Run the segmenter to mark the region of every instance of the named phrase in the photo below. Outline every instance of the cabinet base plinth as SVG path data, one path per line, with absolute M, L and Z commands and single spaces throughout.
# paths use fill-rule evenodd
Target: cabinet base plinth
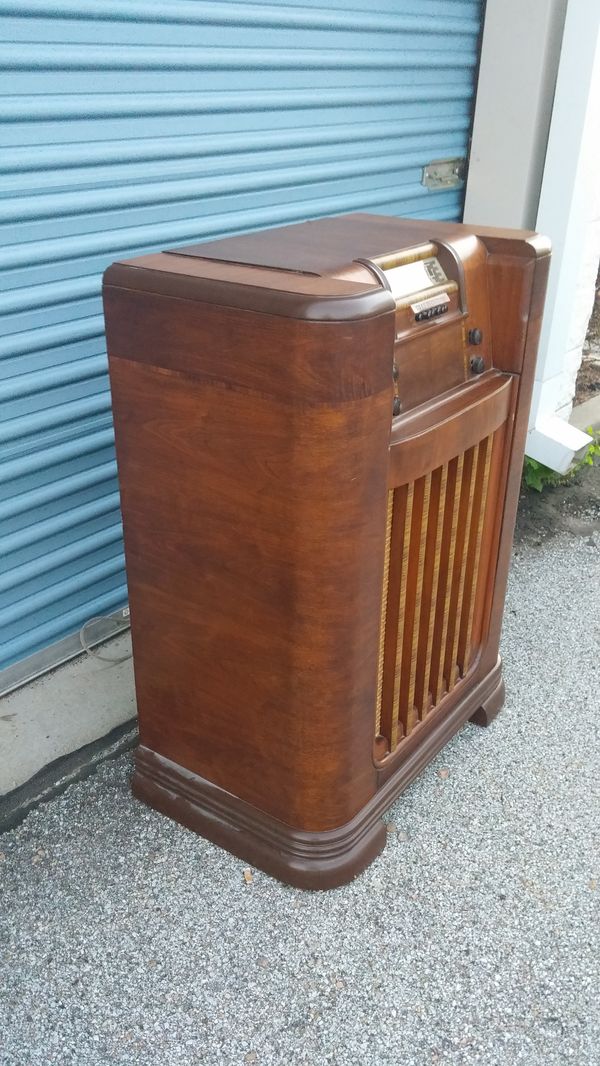
M 305 889 L 332 889 L 349 882 L 364 870 L 384 849 L 387 833 L 382 817 L 397 797 L 430 761 L 466 720 L 487 726 L 504 702 L 504 687 L 499 660 L 492 670 L 470 689 L 447 717 L 441 719 L 411 756 L 399 765 L 352 820 L 335 829 L 319 832 L 298 830 L 261 811 L 218 786 L 146 747 L 138 746 L 131 789 L 136 797 L 230 852 L 245 862 L 293 886 Z
M 141 745 L 136 752 L 132 788 L 136 797 L 245 861 L 288 884 L 305 889 L 331 889 L 349 882 L 366 868 L 383 849 L 386 841 L 386 829 L 380 817 L 374 819 L 366 809 L 340 828 L 322 832 L 299 831 L 262 812 L 208 781 Z

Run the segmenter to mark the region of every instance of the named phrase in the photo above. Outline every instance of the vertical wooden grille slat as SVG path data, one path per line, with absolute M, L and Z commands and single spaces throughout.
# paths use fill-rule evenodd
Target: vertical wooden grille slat
M 474 475 L 479 445 L 465 452 L 457 534 L 455 545 L 455 563 L 451 593 L 449 603 L 449 617 L 444 672 L 444 676 L 448 693 L 452 690 L 456 682 L 458 670 L 456 664 L 460 622 L 459 614 L 462 600 L 466 569 L 466 549 L 473 505 L 475 486 Z
M 452 587 L 460 500 L 461 496 L 464 456 L 460 455 L 457 459 L 454 471 L 452 506 L 449 516 L 449 522 L 448 537 L 444 554 L 444 591 L 435 660 L 436 668 L 435 676 L 432 680 L 432 696 L 434 704 L 438 703 L 443 693 L 444 669 L 444 658 L 449 621 L 450 605 L 450 595 Z
M 391 751 L 438 705 L 468 671 L 477 645 L 481 638 L 481 588 L 489 562 L 489 552 L 481 546 L 489 539 L 488 511 L 492 509 L 490 485 L 495 436 L 490 435 L 463 453 L 411 483 L 400 486 L 389 493 L 386 531 L 380 641 L 377 682 L 376 733 L 384 736 Z
M 401 721 L 397 711 L 400 699 L 400 689 L 402 677 L 402 665 L 404 642 L 404 634 L 406 627 L 406 605 L 409 570 L 409 554 L 412 524 L 412 515 L 414 499 L 414 485 L 410 484 L 407 489 L 404 513 L 401 566 L 398 606 L 398 625 L 396 647 L 392 715 L 392 743 L 397 743 L 398 733 Z
M 392 507 L 388 572 L 388 588 L 383 646 L 383 674 L 379 734 L 386 738 L 391 750 L 396 747 L 399 739 L 399 723 L 396 711 L 398 686 L 400 682 L 400 663 L 398 659 L 398 648 L 402 646 L 402 631 L 405 613 L 406 579 L 407 575 L 413 494 L 413 485 L 404 485 L 392 491 Z
M 509 428 L 504 423 L 492 436 L 491 445 L 490 468 L 487 491 L 487 513 L 485 517 L 480 551 L 479 576 L 474 597 L 473 617 L 471 637 L 471 650 L 469 661 L 472 666 L 476 648 L 480 647 L 486 636 L 491 610 L 493 582 L 489 580 L 490 568 L 497 556 L 500 526 L 494 518 L 500 504 L 502 478 L 506 460 L 506 445 Z
M 418 506 L 413 508 L 413 527 L 411 532 L 410 563 L 407 576 L 408 590 L 406 609 L 407 616 L 404 631 L 404 644 L 402 666 L 406 684 L 400 683 L 399 717 L 406 735 L 411 731 L 418 718 L 415 701 L 416 672 L 426 544 L 431 487 L 431 473 L 417 481 L 414 494 L 418 497 Z
M 447 499 L 448 464 L 432 472 L 432 495 L 428 533 L 427 556 L 425 567 L 425 580 L 423 588 L 423 622 L 428 621 L 424 627 L 425 638 L 421 640 L 417 661 L 415 703 L 422 719 L 430 708 L 432 703 L 429 687 L 429 682 L 433 645 L 434 628 L 438 598 L 444 513 Z
M 486 509 L 493 440 L 488 438 L 479 445 L 478 464 L 476 476 L 476 497 L 473 509 L 466 572 L 466 577 L 461 610 L 461 622 L 458 646 L 458 666 L 461 677 L 467 673 L 470 658 L 475 598 L 481 554 L 481 546 Z
M 382 700 L 385 645 L 385 634 L 389 580 L 390 557 L 392 522 L 394 499 L 394 490 L 388 492 L 385 547 L 381 613 L 379 658 L 378 667 L 376 727 L 376 734 L 380 733 Z

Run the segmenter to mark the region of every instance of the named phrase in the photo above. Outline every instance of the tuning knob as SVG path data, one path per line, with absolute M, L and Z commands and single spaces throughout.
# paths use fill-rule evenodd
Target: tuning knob
M 398 416 L 401 412 L 401 401 L 399 396 L 394 396 L 393 405 L 393 416 Z
M 486 368 L 485 361 L 482 356 L 475 356 L 470 359 L 470 368 L 472 373 L 476 374 L 480 374 L 484 372 Z
M 482 332 L 479 328 L 469 329 L 468 338 L 469 344 L 474 345 L 478 345 L 482 343 L 483 336 Z

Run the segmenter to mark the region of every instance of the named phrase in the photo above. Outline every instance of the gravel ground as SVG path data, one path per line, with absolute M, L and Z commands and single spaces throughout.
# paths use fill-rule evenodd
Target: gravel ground
M 561 534 L 540 546 L 524 543 L 515 552 L 503 647 L 508 695 L 506 709 L 488 731 L 468 725 L 395 805 L 390 814 L 386 852 L 352 885 L 327 893 L 305 893 L 285 887 L 259 872 L 246 885 L 243 863 L 134 801 L 128 792 L 129 756 L 122 757 L 34 812 L 18 828 L 0 838 L 3 905 L 1 917 L 5 1019 L 0 1030 L 1 1066 L 128 1064 L 178 1066 L 193 1064 L 318 1064 L 406 1066 L 436 1063 L 543 1066 L 600 1064 L 600 771 L 598 638 L 600 625 L 600 537 Z

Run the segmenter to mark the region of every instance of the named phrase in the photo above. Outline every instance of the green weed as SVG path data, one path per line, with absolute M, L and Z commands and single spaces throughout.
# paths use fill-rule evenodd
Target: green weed
M 578 462 L 574 463 L 566 474 L 562 475 L 543 464 L 527 456 L 525 457 L 523 469 L 523 483 L 524 487 L 540 492 L 550 486 L 555 486 L 563 484 L 568 484 L 575 475 L 586 466 L 592 466 L 600 454 L 600 432 L 596 431 L 589 427 L 585 432 L 593 438 L 584 455 Z

